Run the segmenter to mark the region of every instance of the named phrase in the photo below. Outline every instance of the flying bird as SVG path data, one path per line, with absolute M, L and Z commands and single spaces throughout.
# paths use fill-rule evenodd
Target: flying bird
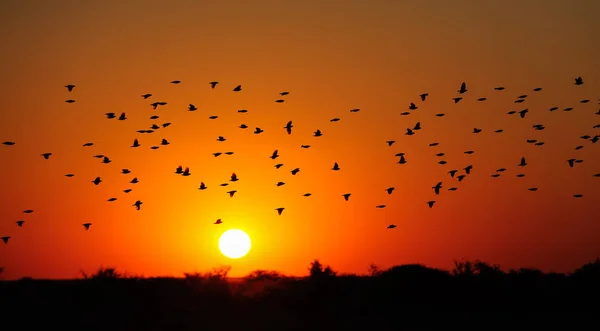
M 81 225 L 86 229 L 84 230 L 88 231 L 90 227 L 92 224 L 93 223 L 85 223 Z
M 431 187 L 434 189 L 434 193 L 439 196 L 440 190 L 442 187 L 442 182 L 438 182 L 434 187 Z
M 142 201 L 138 200 L 131 206 L 135 206 L 137 210 L 140 210 L 141 206 L 143 203 Z
M 278 216 L 279 214 L 280 216 L 285 208 L 281 207 L 279 208 L 274 209 L 278 212 Z
M 72 92 L 75 87 L 75 85 L 70 84 L 68 85 L 63 86 L 67 88 L 69 92 Z
M 286 126 L 284 126 L 284 130 L 285 128 L 289 136 L 292 132 L 292 128 L 293 128 L 292 122 L 291 120 L 287 122 Z

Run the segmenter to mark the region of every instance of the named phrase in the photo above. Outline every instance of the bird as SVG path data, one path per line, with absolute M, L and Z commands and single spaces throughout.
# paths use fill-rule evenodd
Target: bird
M 149 93 L 147 93 L 140 96 L 144 99 L 147 99 L 151 97 L 153 95 Z
M 283 92 L 278 93 L 281 95 L 279 96 L 284 96 L 289 95 L 289 92 L 285 91 Z
M 71 99 L 69 99 L 64 102 L 68 103 L 73 103 L 77 100 Z
M 234 173 L 232 173 L 230 180 L 231 182 L 235 182 L 239 180 L 236 174 Z
M 53 153 L 44 153 L 40 155 L 45 159 L 48 160 L 52 154 Z
M 393 229 L 397 227 L 395 224 L 391 224 L 386 227 L 389 229 Z
M 581 76 L 579 76 L 575 78 L 575 83 L 573 84 L 577 85 L 581 85 L 583 84 L 583 80 Z
M 93 142 L 89 142 L 84 144 L 83 143 L 83 147 L 89 147 L 94 145 L 94 143 Z
M 118 119 L 118 120 L 122 121 L 127 119 L 126 114 L 125 112 L 122 112 Z
M 198 108 L 193 104 L 189 104 L 188 107 L 188 111 L 196 111 Z
M 394 187 L 390 187 L 385 189 L 389 195 L 391 195 L 395 189 Z
M 236 190 L 232 190 L 227 192 L 231 198 L 232 197 L 234 196 L 234 195 L 237 191 Z
M 286 126 L 284 126 L 284 129 L 286 129 L 288 135 L 291 135 L 293 126 L 292 122 L 291 120 L 287 122 Z
M 519 164 L 516 166 L 520 166 L 522 167 L 527 165 L 525 157 L 522 157 Z
M 142 201 L 138 200 L 131 206 L 135 206 L 137 210 L 140 210 L 141 206 L 143 203 Z
M 466 174 L 470 174 L 472 169 L 473 169 L 473 166 L 471 165 L 469 165 L 463 169 L 466 173 Z
M 69 92 L 72 92 L 75 87 L 75 85 L 70 84 L 68 85 L 63 86 L 66 87 Z
M 386 205 L 384 204 L 375 206 L 376 208 L 381 209 L 386 207 Z
M 237 85 L 233 90 L 234 92 L 238 92 L 242 90 L 242 86 L 241 85 Z
M 222 220 L 221 219 L 217 219 L 213 224 L 218 225 L 218 224 L 222 224 Z
M 430 200 L 432 201 L 428 201 L 427 203 L 430 209 L 431 208 L 432 208 L 436 201 Z
M 387 142 L 386 140 L 386 144 L 389 146 L 391 146 L 397 141 L 393 140 L 389 140 Z
M 281 207 L 274 209 L 277 211 L 278 215 L 281 215 L 285 208 Z
M 92 224 L 93 223 L 85 223 L 81 225 L 86 229 L 84 230 L 88 231 L 90 227 Z
M 463 81 L 460 88 L 457 92 L 460 94 L 462 94 L 468 91 L 466 87 L 466 83 L 464 82 Z
M 25 221 L 23 220 L 19 220 L 14 223 L 16 223 L 18 227 L 22 227 Z
M 341 169 L 340 168 L 337 162 L 335 162 L 331 170 L 337 171 Z
M 434 189 L 434 193 L 439 196 L 440 190 L 442 187 L 442 182 L 438 182 L 435 186 L 431 187 Z
M 341 195 L 344 197 L 345 201 L 348 201 L 351 195 L 351 193 L 346 193 Z
M 4 237 L 0 237 L 0 238 L 4 243 L 5 244 L 9 243 L 7 242 L 13 237 L 9 236 L 2 236 Z
M 118 198 L 113 197 L 110 198 L 106 201 L 111 202 L 118 200 L 116 199 Z
M 414 110 L 418 109 L 418 108 L 415 104 L 411 102 L 408 108 L 410 110 Z
M 219 82 L 217 81 L 213 81 L 208 84 L 210 84 L 212 89 L 214 89 L 217 85 Z
M 3 145 L 12 146 L 16 144 L 16 143 L 12 141 L 5 141 L 2 143 Z
M 425 101 L 427 96 L 429 96 L 429 94 L 427 93 L 423 93 L 419 95 L 421 99 L 421 101 Z
M 278 150 L 274 150 L 274 151 L 270 157 L 270 158 L 274 160 L 275 159 L 279 157 Z
M 322 132 L 318 129 L 314 132 L 314 137 L 318 137 L 322 136 Z
M 191 175 L 189 167 L 186 167 L 182 173 L 182 176 L 186 176 L 186 177 Z
M 139 147 L 140 145 L 138 139 L 136 138 L 133 143 L 130 147 L 133 148 Z
M 102 182 L 101 178 L 100 177 L 96 177 L 92 182 L 93 184 L 98 185 Z
M 294 168 L 296 169 L 291 170 L 291 174 L 294 175 L 295 175 L 301 170 L 298 168 Z
M 256 127 L 254 133 L 255 134 L 259 134 L 265 131 L 259 127 Z
M 203 190 L 207 189 L 207 187 L 204 182 L 201 182 L 199 188 L 199 190 Z

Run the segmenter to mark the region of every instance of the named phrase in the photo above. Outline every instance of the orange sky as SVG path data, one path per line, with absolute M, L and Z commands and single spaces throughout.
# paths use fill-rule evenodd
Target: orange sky
M 597 100 L 600 95 L 599 46 L 594 31 L 600 31 L 599 1 L 401 1 L 381 0 L 233 1 L 157 1 L 153 0 L 61 1 L 10 0 L 0 2 L 2 110 L 0 114 L 0 141 L 17 141 L 15 146 L 0 145 L 0 236 L 13 236 L 8 245 L 0 244 L 0 265 L 6 267 L 4 277 L 69 278 L 106 264 L 139 275 L 175 275 L 225 264 L 233 266 L 231 276 L 242 276 L 255 269 L 276 269 L 287 274 L 306 275 L 308 263 L 315 257 L 343 272 L 365 272 L 371 261 L 384 267 L 411 262 L 450 269 L 453 259 L 482 259 L 508 268 L 524 266 L 566 272 L 599 255 L 600 178 L 591 177 L 600 171 L 599 146 L 578 136 L 600 134 Z M 252 251 L 242 260 L 228 260 L 217 251 L 218 236 L 228 228 L 243 228 L 253 239 Z M 461 168 L 473 164 L 473 173 L 460 184 L 446 173 Z M 233 199 L 226 194 L 232 187 L 219 187 L 234 171 L 240 177 Z M 154 123 L 172 122 L 172 126 L 142 135 L 135 132 Z M 463 80 L 469 85 L 463 101 L 456 105 L 451 101 Z M 190 166 L 192 175 L 184 178 L 173 173 L 177 165 Z M 127 121 L 106 120 L 105 112 L 127 113 Z M 411 137 L 403 134 L 419 120 L 424 128 Z M 531 110 L 524 120 L 506 112 L 525 108 Z M 281 91 L 291 91 L 282 105 L 273 102 Z M 104 165 L 92 155 L 107 154 L 114 162 Z M 412 101 L 420 107 L 410 115 L 400 116 Z M 445 188 L 436 198 L 431 187 L 441 180 Z M 565 162 L 569 157 L 585 160 L 571 169 Z M 294 132 L 288 136 L 282 126 L 293 119 Z M 168 105 L 155 111 L 148 104 L 165 100 Z M 397 152 L 405 152 L 408 164 L 397 164 Z M 509 169 L 498 179 L 489 176 L 501 167 Z M 576 108 L 571 112 L 546 110 L 553 106 Z M 512 102 L 523 93 L 530 96 L 522 105 Z M 173 144 L 150 150 L 165 137 Z M 530 164 L 523 169 L 515 167 L 524 155 Z M 525 143 L 526 139 L 544 140 L 544 147 Z M 212 157 L 216 152 L 235 151 L 233 156 Z M 144 202 L 140 212 L 131 206 L 138 198 Z M 269 157 L 276 148 L 282 156 L 273 162 Z M 210 187 L 205 192 L 196 189 L 202 180 Z M 90 181 L 100 175 L 104 182 L 95 187 Z M 141 148 L 129 148 L 134 138 L 139 138 Z M 431 95 L 424 103 L 417 96 L 425 91 Z M 266 131 L 258 136 L 251 132 L 257 125 Z M 582 86 L 573 85 L 576 76 L 585 78 Z M 533 124 L 544 124 L 545 131 L 533 131 Z M 438 203 L 430 210 L 425 203 L 433 198 Z M 221 82 L 213 91 L 207 83 L 213 80 Z M 27 221 L 21 229 L 14 224 L 19 218 Z M 133 170 L 131 175 L 119 174 L 122 167 Z M 238 94 L 231 91 L 238 83 L 244 87 Z M 127 184 L 132 177 L 139 177 L 140 184 Z M 384 191 L 389 186 L 397 187 L 391 196 Z M 484 129 L 479 135 L 471 134 L 475 126 Z M 80 224 L 94 223 L 87 233 Z M 302 169 L 295 177 L 289 171 L 295 167 Z M 187 112 L 189 102 L 200 110 Z M 329 170 L 336 161 L 343 170 Z M 142 100 L 143 93 L 153 93 L 153 98 Z M 392 139 L 398 141 L 390 148 L 384 142 Z M 351 191 L 349 203 L 340 195 Z M 49 161 L 39 154 L 52 151 Z M 65 84 L 78 86 L 70 94 Z M 237 128 L 242 122 L 250 126 L 247 130 Z M 277 217 L 276 207 L 287 208 Z M 320 128 L 324 136 L 311 137 Z M 217 143 L 219 134 L 228 140 Z M 212 224 L 219 217 L 224 224 Z

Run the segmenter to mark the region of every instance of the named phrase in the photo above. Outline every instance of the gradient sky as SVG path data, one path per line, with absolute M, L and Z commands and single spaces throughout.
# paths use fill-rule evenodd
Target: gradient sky
M 274 269 L 292 275 L 304 275 L 314 257 L 342 272 L 364 273 L 372 262 L 384 267 L 410 262 L 450 269 L 454 259 L 481 259 L 507 268 L 534 267 L 549 271 L 569 271 L 599 255 L 600 178 L 591 177 L 600 171 L 600 146 L 578 137 L 600 134 L 597 100 L 600 94 L 598 1 L 529 0 L 525 1 L 247 0 L 122 0 L 88 1 L 1 0 L 0 21 L 2 105 L 0 116 L 0 141 L 17 141 L 15 146 L 0 145 L 0 234 L 13 236 L 8 245 L 0 244 L 0 265 L 6 267 L 4 277 L 70 278 L 103 265 L 141 275 L 180 275 L 225 264 L 233 266 L 230 276 L 242 276 L 255 269 Z M 253 238 L 253 250 L 242 260 L 228 260 L 217 251 L 218 236 L 228 228 L 241 228 Z M 473 173 L 460 183 L 448 176 L 448 170 L 473 164 Z M 224 193 L 233 187 L 219 187 L 234 171 L 239 176 L 234 199 Z M 144 136 L 135 132 L 154 123 L 172 122 L 172 126 Z M 452 100 L 463 80 L 469 85 L 463 101 L 455 105 Z M 105 112 L 127 112 L 127 121 L 106 120 Z M 193 175 L 184 178 L 173 173 L 177 165 L 189 166 Z M 419 120 L 424 128 L 411 137 L 403 134 Z M 525 108 L 531 110 L 525 120 L 506 112 Z M 157 150 L 148 149 L 165 137 L 173 144 Z M 400 116 L 412 101 L 420 107 L 410 115 Z M 280 91 L 291 91 L 282 105 L 274 102 Z M 445 188 L 436 198 L 431 187 L 441 180 Z M 564 162 L 571 157 L 585 160 L 572 169 Z M 289 137 L 282 127 L 291 119 L 296 127 Z M 575 108 L 572 112 L 548 112 L 551 106 Z M 148 104 L 165 100 L 168 105 L 155 111 Z M 405 152 L 408 164 L 397 164 L 397 152 Z M 106 154 L 114 162 L 102 164 L 95 154 Z M 498 179 L 489 176 L 501 167 L 509 169 Z M 544 147 L 525 143 L 526 139 L 544 140 Z M 524 155 L 530 164 L 522 170 L 516 166 Z M 212 157 L 216 152 L 235 151 L 233 156 Z M 530 95 L 525 103 L 513 103 L 520 94 Z M 132 205 L 137 198 L 145 202 L 139 212 Z M 141 148 L 129 148 L 134 138 L 140 138 Z M 282 156 L 274 161 L 268 157 L 277 148 Z M 105 181 L 97 187 L 90 183 L 98 175 Z M 202 180 L 210 187 L 205 192 L 196 189 Z M 212 91 L 207 83 L 215 79 L 221 83 Z M 425 91 L 431 95 L 424 103 L 417 96 Z M 251 133 L 256 125 L 266 130 L 261 135 Z M 582 86 L 573 85 L 576 76 L 585 78 Z M 120 175 L 120 168 L 131 168 L 132 175 Z M 546 126 L 545 131 L 533 131 L 534 123 Z M 323 137 L 311 137 L 316 128 L 323 130 Z M 438 203 L 430 210 L 425 203 L 433 198 Z M 397 188 L 391 196 L 384 191 L 389 185 Z M 19 218 L 27 221 L 21 229 L 14 224 Z M 231 92 L 238 83 L 244 87 L 241 93 Z M 287 208 L 281 217 L 275 212 L 278 206 Z M 471 133 L 475 126 L 484 129 L 478 136 Z M 289 173 L 294 167 L 302 169 L 295 177 Z M 94 223 L 87 233 L 80 224 Z M 247 131 L 237 128 L 242 122 L 251 127 Z M 187 112 L 189 102 L 200 110 Z M 329 170 L 336 161 L 343 170 Z M 506 91 L 493 91 L 494 86 L 506 86 Z M 153 98 L 142 100 L 143 93 L 153 93 Z M 384 142 L 392 139 L 398 141 L 390 148 Z M 349 203 L 340 195 L 351 191 Z M 78 86 L 70 94 L 65 84 Z M 141 183 L 127 184 L 134 175 Z M 53 152 L 49 161 L 39 154 Z M 212 225 L 218 217 L 225 223 Z M 228 141 L 215 141 L 220 134 Z

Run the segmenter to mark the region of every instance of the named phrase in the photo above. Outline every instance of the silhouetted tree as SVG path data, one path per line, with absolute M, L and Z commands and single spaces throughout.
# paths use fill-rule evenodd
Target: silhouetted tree
M 315 259 L 311 264 L 309 269 L 310 275 L 309 277 L 312 279 L 317 279 L 327 277 L 333 277 L 337 275 L 337 272 L 333 271 L 331 267 L 329 265 L 325 266 L 323 266 L 319 260 Z
M 596 260 L 585 264 L 573 272 L 572 275 L 575 279 L 588 280 L 600 281 L 600 258 L 597 258 Z
M 475 275 L 473 264 L 471 261 L 454 261 L 454 267 L 452 271 L 453 276 L 466 277 L 471 277 Z
M 262 270 L 255 270 L 248 274 L 245 278 L 248 281 L 269 281 L 267 280 L 275 281 L 284 278 L 284 276 L 280 273 L 276 271 Z
M 382 271 L 376 264 L 372 263 L 371 263 L 368 268 L 368 274 L 372 277 L 376 277 L 381 275 Z
M 110 267 L 99 267 L 97 271 L 91 275 L 82 270 L 81 273 L 85 280 L 86 279 L 92 279 L 99 280 L 114 279 L 123 278 L 125 275 L 117 271 L 116 268 Z

